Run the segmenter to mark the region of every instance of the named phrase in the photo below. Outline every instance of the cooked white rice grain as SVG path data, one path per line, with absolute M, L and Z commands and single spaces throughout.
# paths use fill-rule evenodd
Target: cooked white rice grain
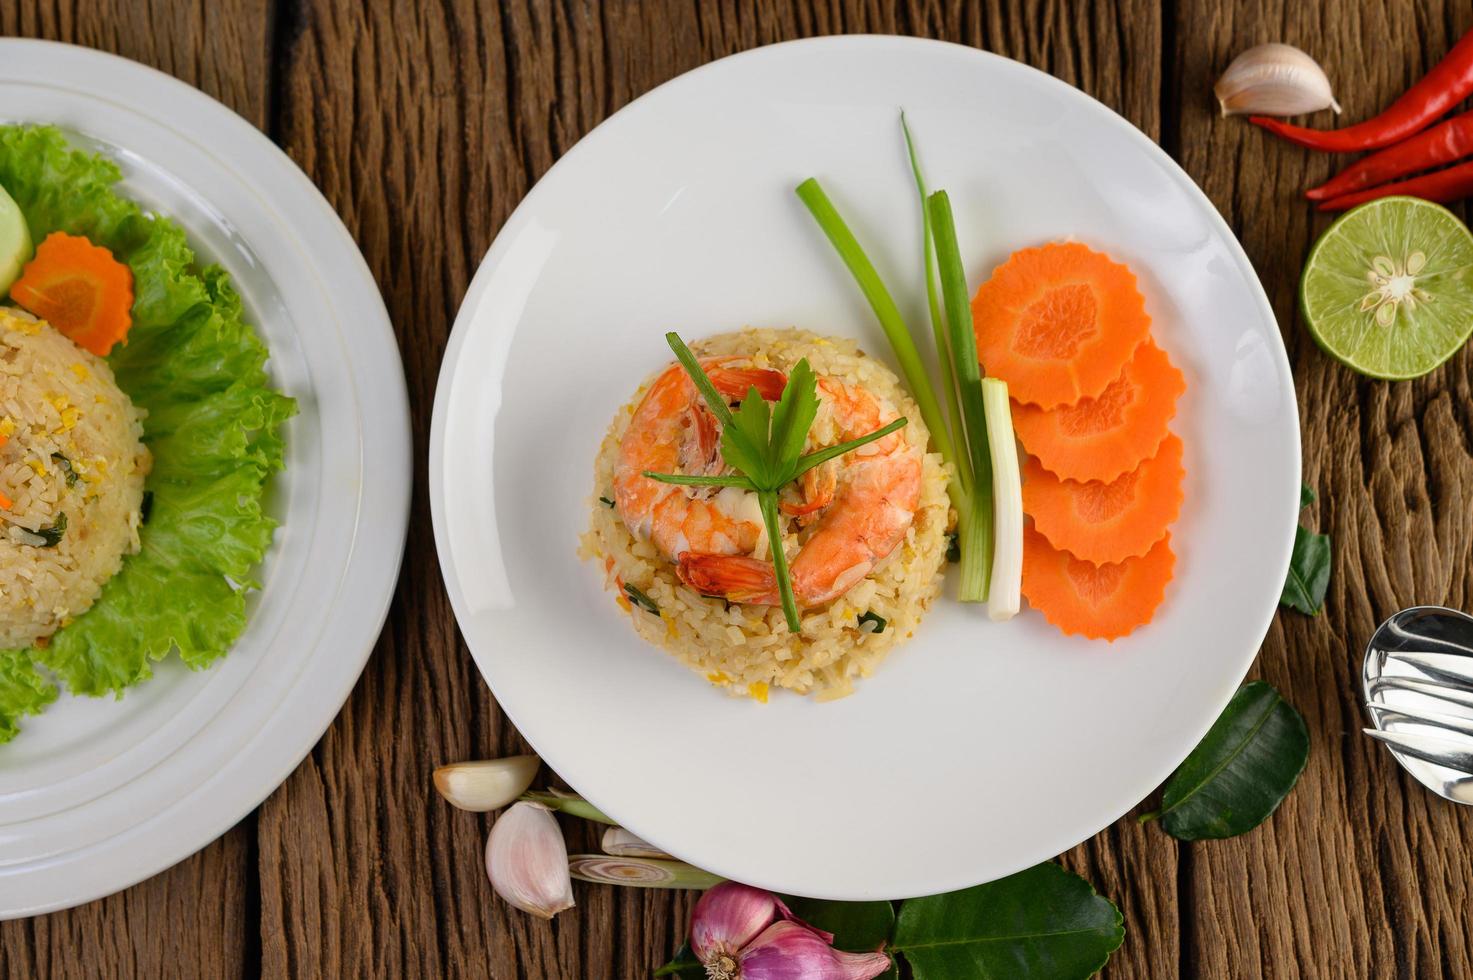
M 649 541 L 634 538 L 616 511 L 597 498 L 612 498 L 613 475 L 621 440 L 649 382 L 618 412 L 596 456 L 590 530 L 582 537 L 580 556 L 600 562 L 609 588 L 642 637 L 664 648 L 708 680 L 734 694 L 766 701 L 770 687 L 782 687 L 828 700 L 851 694 L 853 678 L 869 676 L 895 645 L 909 638 L 941 588 L 951 518 L 946 490 L 947 473 L 938 454 L 925 454 L 919 509 L 905 539 L 875 571 L 825 608 L 802 610 L 800 635 L 789 633 L 781 608 L 732 604 L 701 596 L 680 582 L 672 566 Z M 829 375 L 860 386 L 896 407 L 910 421 L 900 432 L 912 445 L 925 445 L 928 436 L 917 407 L 894 374 L 881 363 L 864 355 L 852 341 L 825 337 L 801 330 L 747 329 L 690 344 L 697 355 L 750 357 L 752 366 L 789 371 L 805 356 L 818 375 Z M 620 583 L 638 587 L 660 608 L 657 616 L 629 603 Z M 867 611 L 883 618 L 888 624 L 882 633 L 862 632 L 857 621 Z
M 107 362 L 80 348 L 50 326 L 18 310 L 0 307 L 0 436 L 0 489 L 10 504 L 0 511 L 0 650 L 39 643 L 92 606 L 106 581 L 117 572 L 125 555 L 138 551 L 144 481 L 152 462 L 142 443 L 141 414 L 116 384 Z

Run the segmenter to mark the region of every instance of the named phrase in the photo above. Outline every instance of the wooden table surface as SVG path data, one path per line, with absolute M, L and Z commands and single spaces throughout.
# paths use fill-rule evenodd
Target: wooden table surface
M 1247 249 L 1274 305 L 1293 364 L 1303 422 L 1305 480 L 1321 494 L 1306 518 L 1334 535 L 1335 573 L 1323 615 L 1280 614 L 1253 671 L 1283 690 L 1307 718 L 1313 752 L 1299 786 L 1265 826 L 1235 840 L 1185 844 L 1127 817 L 1061 858 L 1124 910 L 1127 938 L 1104 972 L 1108 978 L 1473 977 L 1473 813 L 1434 799 L 1364 737 L 1355 681 L 1362 644 L 1381 617 L 1415 602 L 1473 607 L 1473 356 L 1467 349 L 1424 379 L 1397 385 L 1364 380 L 1327 360 L 1306 335 L 1295 312 L 1296 279 L 1307 248 L 1327 223 L 1293 196 L 1331 173 L 1331 164 L 1218 115 L 1208 92 L 1217 73 L 1238 50 L 1268 39 L 1300 44 L 1326 64 L 1349 120 L 1370 116 L 1424 72 L 1473 22 L 1468 0 L 1368 4 L 1349 0 L 1093 0 L 658 2 L 653 3 L 289 0 L 0 0 L 0 33 L 60 39 L 132 57 L 197 85 L 261 128 L 307 172 L 348 224 L 379 282 L 398 333 L 421 460 L 438 366 L 452 320 L 472 272 L 502 223 L 543 171 L 599 121 L 651 87 L 714 58 L 787 38 L 844 32 L 911 33 L 958 41 L 1025 61 L 1083 88 L 1157 140 L 1207 192 Z M 644 977 L 679 945 L 691 896 L 580 886 L 577 908 L 547 925 L 494 901 L 479 860 L 489 821 L 450 809 L 432 792 L 429 773 L 439 763 L 525 749 L 482 685 L 452 618 L 432 547 L 425 470 L 417 463 L 411 538 L 391 618 L 357 689 L 322 741 L 274 796 L 201 853 L 133 888 L 74 910 L 0 925 L 0 975 L 7 977 L 465 976 L 573 978 Z

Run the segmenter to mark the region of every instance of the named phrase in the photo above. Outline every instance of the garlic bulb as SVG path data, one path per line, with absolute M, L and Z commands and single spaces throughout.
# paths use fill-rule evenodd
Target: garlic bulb
M 605 830 L 601 842 L 601 848 L 606 854 L 622 857 L 636 857 L 672 860 L 673 856 L 650 844 L 622 827 L 613 826 Z
M 1341 110 L 1333 96 L 1329 80 L 1317 62 L 1302 50 L 1283 43 L 1265 43 L 1249 49 L 1233 60 L 1216 84 L 1214 90 L 1223 115 L 1248 114 L 1275 116 L 1291 116 L 1331 108 L 1337 115 Z
M 536 803 L 519 802 L 499 817 L 493 826 L 486 847 L 486 868 L 493 890 L 513 907 L 547 919 L 574 905 L 566 847 L 562 833 L 551 810 Z
M 443 797 L 454 806 L 464 810 L 482 812 L 498 809 L 513 802 L 528 789 L 540 765 L 540 759 L 534 755 L 520 755 L 501 759 L 458 763 L 437 768 L 433 774 L 434 784 Z

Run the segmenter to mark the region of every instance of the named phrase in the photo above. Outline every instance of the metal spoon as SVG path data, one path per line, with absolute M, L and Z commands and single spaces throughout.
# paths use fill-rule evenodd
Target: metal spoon
M 1454 802 L 1473 804 L 1473 617 L 1445 607 L 1424 606 L 1405 609 L 1386 620 L 1373 634 L 1366 651 L 1362 676 L 1366 703 L 1374 727 L 1364 731 L 1386 744 L 1399 763 L 1428 788 Z

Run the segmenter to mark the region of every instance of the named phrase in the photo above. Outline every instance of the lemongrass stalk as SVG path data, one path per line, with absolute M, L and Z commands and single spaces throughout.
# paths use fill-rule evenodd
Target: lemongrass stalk
M 843 261 L 871 306 L 896 356 L 907 384 L 916 401 L 931 438 L 946 461 L 955 462 L 957 455 L 951 436 L 947 429 L 928 374 L 909 330 L 891 295 L 855 237 L 816 179 L 811 177 L 797 186 L 796 192 Z M 961 507 L 960 486 L 952 492 L 954 505 Z
M 676 860 L 673 856 L 656 847 L 624 828 L 615 826 L 607 828 L 601 838 L 601 847 L 605 854 L 618 857 L 632 857 L 665 860 Z
M 962 445 L 964 429 L 957 393 L 955 371 L 937 293 L 935 255 L 930 214 L 927 205 L 927 190 L 914 142 L 902 111 L 901 123 L 911 167 L 918 193 L 922 222 L 925 286 L 934 344 L 940 368 L 941 381 L 946 399 L 952 445 Z M 970 494 L 973 482 L 973 471 L 968 453 L 960 453 L 952 460 L 963 494 Z
M 994 538 L 992 572 L 988 600 L 988 616 L 995 621 L 1009 620 L 1019 612 L 1023 550 L 1023 515 L 1020 474 L 1007 383 L 998 378 L 986 377 L 981 382 L 992 468 L 994 511 Z
M 569 870 L 573 878 L 592 883 L 653 888 L 706 890 L 722 882 L 722 878 L 680 861 L 625 857 L 614 857 L 598 854 L 576 854 L 569 857 Z
M 965 424 L 965 440 L 973 472 L 969 518 L 962 520 L 959 534 L 961 553 L 960 601 L 977 603 L 987 599 L 991 567 L 992 545 L 992 476 L 978 358 L 969 300 L 952 211 L 945 191 L 936 191 L 927 201 L 936 253 L 959 399 Z
M 579 795 L 557 790 L 551 790 L 543 792 L 533 791 L 525 793 L 519 798 L 524 801 L 532 802 L 569 815 L 604 824 L 617 825 L 616 821 L 604 814 L 585 799 Z

